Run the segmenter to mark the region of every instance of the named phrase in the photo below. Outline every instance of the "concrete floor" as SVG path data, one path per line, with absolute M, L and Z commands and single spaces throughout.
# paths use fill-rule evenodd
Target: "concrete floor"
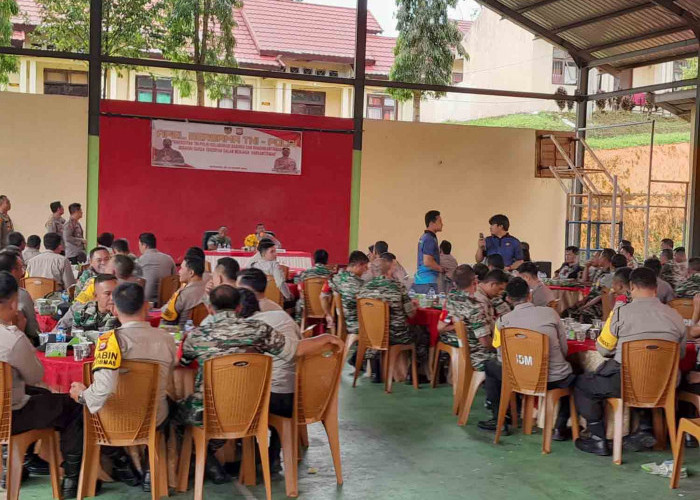
M 599 499 L 669 498 L 700 499 L 700 450 L 688 450 L 685 463 L 691 476 L 681 482 L 681 489 L 669 490 L 669 480 L 641 472 L 640 465 L 652 461 L 658 463 L 671 457 L 670 451 L 645 453 L 623 453 L 623 466 L 614 466 L 609 457 L 598 457 L 578 452 L 571 442 L 553 443 L 551 455 L 541 455 L 541 432 L 526 437 L 517 429 L 513 435 L 503 437 L 499 445 L 492 445 L 493 435 L 478 430 L 475 422 L 488 416 L 483 404 L 483 391 L 477 398 L 468 425 L 460 429 L 451 413 L 452 396 L 450 386 L 442 386 L 434 390 L 425 385 L 418 391 L 403 384 L 395 384 L 393 395 L 384 394 L 382 385 L 371 384 L 365 377 L 359 380 L 357 389 L 352 390 L 349 367 L 343 375 L 341 394 L 341 443 L 344 485 L 337 487 L 323 426 L 317 424 L 309 428 L 310 447 L 299 467 L 299 498 L 315 499 L 392 499 L 413 500 L 459 498 L 496 500 L 503 499 Z M 222 499 L 227 498 L 263 499 L 266 495 L 262 484 L 252 488 L 241 487 L 235 483 L 217 486 L 205 483 L 206 498 Z M 117 483 L 105 485 L 99 499 L 146 499 L 151 497 L 138 489 Z M 21 499 L 50 499 L 49 477 L 31 479 L 22 486 Z M 273 476 L 273 498 L 285 498 L 283 476 Z M 176 498 L 193 498 L 191 491 Z M 310 466 L 319 470 L 316 474 L 308 474 Z

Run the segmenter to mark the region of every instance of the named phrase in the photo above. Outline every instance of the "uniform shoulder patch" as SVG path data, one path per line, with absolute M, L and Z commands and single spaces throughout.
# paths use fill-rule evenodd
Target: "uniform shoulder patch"
M 93 363 L 93 371 L 101 369 L 106 369 L 115 370 L 119 368 L 121 364 L 121 352 L 117 338 L 114 330 L 103 333 L 98 339 L 95 351 L 95 360 Z

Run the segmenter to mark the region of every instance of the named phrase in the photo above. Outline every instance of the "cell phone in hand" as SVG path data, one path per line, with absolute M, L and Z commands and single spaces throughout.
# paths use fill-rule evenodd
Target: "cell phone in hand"
M 484 235 L 483 233 L 479 233 L 479 235 L 480 239 L 484 239 Z

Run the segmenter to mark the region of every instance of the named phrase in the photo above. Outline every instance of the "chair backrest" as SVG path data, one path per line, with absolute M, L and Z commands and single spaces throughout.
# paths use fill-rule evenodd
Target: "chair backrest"
M 122 360 L 119 370 L 119 380 L 115 391 L 109 398 L 101 410 L 94 414 L 85 411 L 85 425 L 89 425 L 98 444 L 122 446 L 141 444 L 148 444 L 151 433 L 155 433 L 159 392 L 158 394 L 160 372 L 158 362 Z M 92 363 L 86 363 L 83 367 L 83 374 L 84 384 L 88 386 L 93 383 L 92 374 Z
M 692 319 L 693 315 L 693 299 L 685 298 L 680 298 L 669 301 L 668 305 L 674 309 L 685 319 Z
M 178 289 L 180 286 L 180 282 L 179 275 L 175 274 L 175 275 L 168 276 L 161 278 L 159 286 L 159 304 L 165 304 Z
M 389 305 L 385 302 L 378 299 L 371 299 L 363 298 L 357 300 L 357 305 L 359 324 L 359 332 L 360 340 L 364 340 L 367 344 L 369 348 L 383 350 L 388 349 L 389 341 L 389 322 L 390 318 Z
M 284 302 L 282 294 L 277 285 L 272 275 L 267 275 L 267 285 L 265 291 L 265 298 L 266 298 L 280 305 Z
M 606 321 L 608 317 L 609 317 L 613 307 L 614 296 L 610 292 L 608 289 L 602 289 L 600 297 L 601 297 L 602 313 L 602 317 L 603 321 Z
M 0 362 L 0 390 L 2 391 L 0 394 L 0 443 L 5 444 L 9 443 L 11 432 L 12 408 L 12 369 L 10 364 L 4 362 Z
M 218 234 L 218 230 L 210 230 L 204 232 L 203 235 L 202 243 L 202 247 L 205 251 L 208 250 L 208 241 L 211 237 L 212 236 Z
M 211 265 L 210 261 L 206 260 L 204 263 L 205 267 L 205 272 L 212 272 Z
M 199 326 L 204 319 L 210 314 L 205 304 L 201 303 L 194 307 L 191 311 L 191 318 L 195 326 Z
M 634 407 L 654 407 L 663 406 L 668 398 L 675 400 L 675 394 L 678 372 L 680 347 L 678 343 L 665 340 L 638 340 L 622 343 L 621 392 L 624 403 Z
M 459 342 L 459 347 L 464 350 L 466 357 L 466 368 L 465 366 L 467 372 L 473 372 L 473 367 L 471 362 L 470 353 L 470 348 L 468 340 L 468 334 L 464 322 L 460 320 L 454 322 L 455 332 L 458 338 Z
M 342 299 L 339 293 L 335 292 L 333 294 L 333 308 L 335 312 L 336 316 L 335 321 L 336 329 L 335 334 L 343 340 L 347 335 L 347 325 L 346 327 L 344 312 L 342 304 Z
M 220 356 L 207 360 L 204 365 L 204 381 L 203 385 L 204 405 L 204 431 L 210 436 L 232 439 L 251 435 L 256 433 L 260 424 L 267 428 L 272 367 L 272 358 L 266 355 L 245 353 Z
M 321 420 L 324 416 L 329 404 L 337 395 L 337 391 L 343 364 L 343 349 L 335 347 L 324 352 L 306 356 L 297 359 L 296 376 L 295 406 L 297 417 L 297 423 L 304 424 L 310 424 Z
M 25 277 L 20 280 L 19 287 L 25 288 L 32 298 L 34 300 L 40 299 L 53 292 L 58 290 L 58 286 L 55 280 L 49 278 L 37 277 Z
M 530 395 L 543 395 L 546 391 L 548 375 L 549 336 L 535 331 L 518 328 L 506 328 L 501 331 L 501 343 L 503 366 L 503 378 L 507 378 L 513 390 L 518 393 Z
M 76 284 L 72 284 L 67 290 L 69 295 L 69 299 L 72 301 L 74 300 L 75 296 L 75 294 Z
M 324 318 L 325 316 L 321 300 L 321 292 L 327 279 L 318 277 L 316 278 L 308 278 L 303 281 L 304 313 L 307 318 Z
M 285 280 L 289 279 L 290 270 L 289 266 L 280 264 L 280 267 L 284 275 Z

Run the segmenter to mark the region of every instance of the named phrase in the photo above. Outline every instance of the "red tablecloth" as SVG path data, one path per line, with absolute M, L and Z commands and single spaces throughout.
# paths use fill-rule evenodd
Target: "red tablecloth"
M 43 382 L 49 389 L 55 392 L 65 393 L 69 392 L 71 383 L 75 381 L 82 382 L 83 378 L 83 364 L 91 362 L 95 359 L 93 357 L 80 362 L 76 362 L 73 357 L 72 353 L 66 357 L 54 357 L 46 358 L 44 353 L 36 351 L 36 355 L 44 367 L 44 373 Z
M 313 258 L 312 253 L 296 251 L 277 252 L 277 260 L 281 265 L 285 265 L 291 269 L 301 271 L 313 267 Z M 205 258 L 213 268 L 220 257 L 234 257 L 242 268 L 247 267 L 249 260 L 254 256 L 256 252 L 247 252 L 239 250 L 231 250 L 227 251 L 205 251 Z
M 548 287 L 552 290 L 569 291 L 576 292 L 580 292 L 587 296 L 590 291 L 590 287 L 568 287 L 560 286 L 548 285 Z
M 41 332 L 44 333 L 48 332 L 52 332 L 56 326 L 58 322 L 57 320 L 53 319 L 53 317 L 49 315 L 41 315 L 37 314 L 36 316 L 37 322 Z
M 686 352 L 684 357 L 680 360 L 679 367 L 682 372 L 687 372 L 692 370 L 695 368 L 697 355 L 697 344 L 690 342 L 686 346 Z M 571 340 L 567 341 L 568 347 L 568 354 L 569 356 L 582 351 L 592 351 L 596 350 L 596 341 L 589 339 L 582 342 Z
M 579 352 L 586 351 L 592 351 L 596 350 L 596 341 L 589 339 L 584 340 L 586 341 L 567 340 L 568 348 L 568 354 L 569 356 Z
M 430 345 L 433 346 L 437 343 L 439 334 L 437 329 L 439 318 L 442 312 L 441 310 L 429 308 L 418 308 L 415 316 L 409 320 L 409 324 L 426 326 L 430 334 Z

